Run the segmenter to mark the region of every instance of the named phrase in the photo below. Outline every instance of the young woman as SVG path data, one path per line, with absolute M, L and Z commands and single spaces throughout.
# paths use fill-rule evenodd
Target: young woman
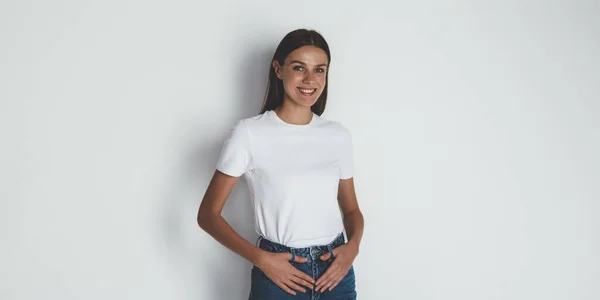
M 200 227 L 225 246 L 252 262 L 250 299 L 270 300 L 295 299 L 356 299 L 353 262 L 358 253 L 364 225 L 363 217 L 358 205 L 353 182 L 354 170 L 351 134 L 339 123 L 321 118 L 327 100 L 328 72 L 331 59 L 329 48 L 324 38 L 315 31 L 300 29 L 287 34 L 276 49 L 270 68 L 265 100 L 259 115 L 238 121 L 224 143 L 216 169 L 199 208 L 198 221 Z M 221 216 L 221 211 L 235 183 L 242 174 L 246 177 L 255 214 L 255 230 L 260 235 L 256 246 L 239 236 Z

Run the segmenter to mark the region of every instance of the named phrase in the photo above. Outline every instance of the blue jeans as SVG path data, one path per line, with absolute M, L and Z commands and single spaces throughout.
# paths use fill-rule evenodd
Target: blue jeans
M 357 296 L 355 289 L 355 278 L 353 266 L 338 285 L 331 291 L 318 292 L 307 288 L 305 293 L 296 290 L 296 295 L 289 294 L 270 280 L 258 267 L 254 266 L 251 273 L 251 288 L 249 300 L 290 300 L 294 299 L 315 300 L 355 300 Z M 291 248 L 259 237 L 260 242 L 258 247 L 266 251 L 278 253 L 289 252 L 292 254 L 292 262 L 296 256 L 306 257 L 308 261 L 304 263 L 290 262 L 294 267 L 309 275 L 316 280 L 325 272 L 334 259 L 323 261 L 319 258 L 322 254 L 331 253 L 334 248 L 345 244 L 345 239 L 342 232 L 330 244 L 326 245 L 303 248 Z

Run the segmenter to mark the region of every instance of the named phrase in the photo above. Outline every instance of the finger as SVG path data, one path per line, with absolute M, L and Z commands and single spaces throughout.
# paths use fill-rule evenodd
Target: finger
M 320 256 L 320 259 L 323 261 L 329 260 L 331 256 L 331 255 L 329 252 Z
M 294 261 L 292 262 L 300 263 L 304 263 L 308 261 L 308 258 L 303 257 L 299 256 L 295 256 Z M 293 255 L 289 252 L 285 253 L 282 253 L 286 258 L 289 261 L 291 261 Z
M 322 276 L 317 280 L 316 285 L 318 286 L 322 284 L 323 282 L 323 281 L 327 280 L 334 274 L 339 270 L 339 265 L 334 262 L 330 266 Z
M 329 252 L 326 253 L 320 256 L 320 259 L 324 261 L 325 261 L 331 258 L 331 253 Z M 333 257 L 337 257 L 338 250 L 337 249 L 337 248 L 332 250 L 333 254 Z
M 333 283 L 333 281 L 328 281 L 327 283 L 323 285 L 323 286 L 320 290 L 321 293 L 328 289 Z
M 308 258 L 299 256 L 296 256 L 294 261 L 298 263 L 306 263 L 308 260 Z
M 337 272 L 332 272 L 329 274 L 327 274 L 327 277 L 323 278 L 321 282 L 316 285 L 315 289 L 318 290 L 323 290 L 327 287 L 332 283 L 333 279 L 337 277 Z M 321 280 L 321 279 L 322 278 L 318 279 Z
M 331 278 L 325 283 L 324 282 L 322 289 L 321 287 L 321 292 L 325 292 L 323 291 L 328 290 L 330 291 L 340 282 L 343 277 L 341 274 L 341 272 L 340 272 Z
M 310 283 L 311 285 L 310 287 L 312 288 L 312 286 L 315 282 L 315 281 L 312 277 L 305 273 L 297 269 L 294 271 L 293 275 L 306 281 Z
M 302 278 L 296 277 L 294 276 L 291 280 L 296 283 L 300 285 L 302 285 L 312 290 L 313 286 L 310 282 Z
M 304 293 L 306 293 L 306 290 L 302 287 L 297 284 L 292 280 L 290 279 L 289 281 L 285 283 L 287 286 L 295 290 L 300 291 Z
M 295 294 L 297 293 L 284 284 L 283 283 L 282 281 L 278 280 L 273 282 L 275 283 L 275 284 L 288 293 L 293 295 L 297 295 Z
M 335 280 L 333 284 L 332 284 L 328 290 L 331 291 L 340 283 L 344 276 L 340 276 L 337 280 Z

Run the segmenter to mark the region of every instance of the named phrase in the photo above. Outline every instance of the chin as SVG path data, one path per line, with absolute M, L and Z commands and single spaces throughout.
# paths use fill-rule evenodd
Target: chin
M 310 101 L 304 100 L 300 101 L 294 100 L 295 103 L 301 106 L 308 107 L 310 108 L 311 107 L 317 102 L 318 98 L 315 99 Z
M 294 101 L 298 106 L 301 106 L 309 108 L 313 106 L 311 105 L 315 105 L 313 104 L 316 103 L 316 101 L 311 103 L 306 103 Z
M 314 95 L 313 94 L 311 98 L 304 97 L 303 95 L 293 94 L 287 94 L 290 100 L 291 100 L 297 105 L 310 108 L 311 107 L 316 103 L 321 95 L 320 91 L 319 93 Z

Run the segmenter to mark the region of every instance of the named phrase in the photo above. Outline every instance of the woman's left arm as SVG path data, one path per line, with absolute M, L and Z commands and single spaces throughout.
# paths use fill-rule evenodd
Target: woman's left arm
M 353 178 L 345 179 L 339 181 L 338 192 L 338 201 L 343 217 L 344 226 L 348 237 L 348 242 L 340 247 L 333 249 L 333 254 L 335 259 L 327 270 L 315 283 L 315 290 L 319 291 L 332 290 L 344 277 L 348 272 L 355 258 L 359 252 L 359 248 L 363 233 L 364 227 L 364 219 L 359 207 L 354 186 Z M 321 260 L 328 260 L 331 254 L 328 253 L 321 256 Z
M 364 219 L 359 207 L 355 190 L 353 178 L 342 180 L 340 180 L 338 190 L 338 202 L 343 215 L 344 225 L 348 238 L 348 245 L 356 249 L 357 255 L 359 248 L 360 242 L 362 238 L 364 226 Z

